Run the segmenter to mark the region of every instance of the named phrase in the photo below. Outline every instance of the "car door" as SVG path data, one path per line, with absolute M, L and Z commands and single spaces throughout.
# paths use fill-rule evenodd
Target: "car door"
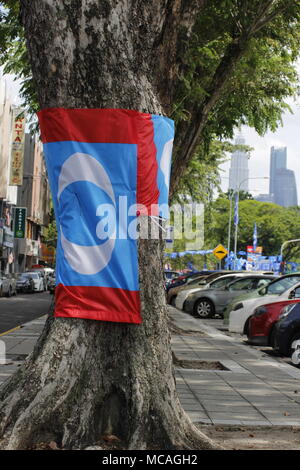
M 7 294 L 9 291 L 9 282 L 8 278 L 4 275 L 1 276 L 2 288 L 2 294 Z
M 214 304 L 216 313 L 222 313 L 225 305 L 227 305 L 228 290 L 227 287 L 231 282 L 238 278 L 238 275 L 226 276 L 218 279 L 212 283 L 207 291 L 206 297 L 212 300 Z
M 226 303 L 224 306 L 224 308 L 237 297 L 252 291 L 256 289 L 257 283 L 256 278 L 247 277 L 245 278 L 239 279 L 232 283 L 228 286 L 227 291 Z

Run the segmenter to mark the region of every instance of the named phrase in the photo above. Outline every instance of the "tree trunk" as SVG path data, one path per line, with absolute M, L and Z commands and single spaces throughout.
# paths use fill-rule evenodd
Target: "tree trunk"
M 128 449 L 145 449 L 153 446 L 163 448 L 214 448 L 213 443 L 194 427 L 182 409 L 177 396 L 172 361 L 163 286 L 162 261 L 162 243 L 158 240 L 140 240 L 139 245 L 139 268 L 143 325 L 114 324 L 81 319 L 49 318 L 33 352 L 20 369 L 1 390 L 0 425 L 3 447 L 10 449 L 25 449 L 39 442 L 53 440 L 65 449 L 83 448 L 98 441 L 102 434 L 116 434 Z M 181 1 L 174 1 L 88 0 L 22 0 L 22 15 L 33 72 L 41 109 L 51 107 L 82 108 L 125 108 L 158 114 L 164 112 L 163 103 L 168 101 L 168 87 L 164 86 L 159 90 L 158 75 L 165 70 L 164 85 L 170 79 L 167 70 L 174 70 L 175 61 L 167 68 L 165 44 L 170 48 L 166 31 L 171 31 L 170 20 L 181 8 Z M 193 23 L 193 15 L 185 12 L 184 19 L 189 18 L 189 28 Z M 184 2 L 195 6 L 198 2 Z M 172 43 L 177 43 L 173 32 Z

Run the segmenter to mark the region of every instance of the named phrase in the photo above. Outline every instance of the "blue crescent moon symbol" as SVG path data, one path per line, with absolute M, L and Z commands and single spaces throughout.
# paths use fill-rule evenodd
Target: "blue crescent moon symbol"
M 168 189 L 169 189 L 170 175 L 170 167 L 172 154 L 173 142 L 173 138 L 165 143 L 163 150 L 162 155 L 160 162 L 160 168 L 163 173 L 164 177 L 164 181 Z
M 87 154 L 81 153 L 75 153 L 68 158 L 62 166 L 58 182 L 58 201 L 64 189 L 69 185 L 78 181 L 86 181 L 91 182 L 108 194 L 115 206 L 116 204 L 113 188 L 110 180 L 103 166 L 94 158 Z M 64 235 L 61 228 L 61 243 L 65 257 L 73 270 L 81 274 L 92 275 L 102 271 L 108 264 L 111 258 L 115 243 L 116 230 L 106 242 L 100 245 L 84 246 L 70 242 Z

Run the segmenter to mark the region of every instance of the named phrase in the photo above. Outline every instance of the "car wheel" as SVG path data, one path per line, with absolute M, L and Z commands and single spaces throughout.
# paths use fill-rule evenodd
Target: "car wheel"
M 250 320 L 250 316 L 246 321 L 244 326 L 243 333 L 243 334 L 248 336 L 249 332 Z
M 196 303 L 194 307 L 194 314 L 198 317 L 203 319 L 207 318 L 211 318 L 214 314 L 214 306 L 212 302 L 210 300 L 206 299 L 199 299 Z
M 271 331 L 269 335 L 268 343 L 269 347 L 270 345 L 273 349 L 275 345 L 275 340 L 276 330 L 274 326 L 273 326 Z
M 291 339 L 289 343 L 289 356 L 291 356 L 293 354 L 294 350 L 292 347 L 293 342 L 297 340 L 300 340 L 300 331 L 298 331 Z

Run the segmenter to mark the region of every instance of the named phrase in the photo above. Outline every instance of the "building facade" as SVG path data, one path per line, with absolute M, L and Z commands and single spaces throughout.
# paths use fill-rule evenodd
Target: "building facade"
M 13 122 L 14 108 L 8 94 L 6 83 L 4 79 L 0 77 L 0 271 L 9 272 L 13 272 L 14 252 L 14 237 L 13 230 L 14 222 L 13 213 L 17 200 L 17 187 L 9 185 L 9 180 L 12 154 L 11 149 L 13 126 Z
M 42 145 L 38 138 L 26 133 L 25 140 L 23 185 L 18 187 L 18 191 L 17 206 L 26 208 L 27 215 L 26 220 L 26 234 L 25 238 L 16 240 L 16 256 L 15 271 L 22 272 L 43 261 L 43 228 L 48 225 L 49 221 L 50 205 L 50 195 L 45 166 L 43 156 Z
M 273 147 L 271 148 L 270 163 L 270 195 L 273 199 L 274 203 L 284 207 L 297 206 L 298 204 L 297 188 L 295 175 L 293 171 L 287 168 L 287 147 L 277 148 Z
M 279 148 L 271 147 L 270 162 L 270 172 L 269 189 L 269 193 L 275 195 L 277 186 L 276 175 L 277 170 L 286 169 L 287 167 L 287 148 L 285 147 Z
M 285 207 L 297 206 L 298 204 L 297 189 L 295 176 L 294 171 L 287 169 L 277 169 L 275 175 L 274 202 L 279 205 Z
M 50 196 L 41 143 L 37 137 L 25 133 L 25 119 L 20 113 L 20 109 L 14 106 L 9 95 L 4 78 L 0 76 L 0 271 L 6 273 L 13 273 L 22 272 L 43 260 L 43 229 L 48 224 L 50 208 Z M 16 208 L 25 208 L 24 232 L 20 230 L 16 231 L 16 214 L 20 213 Z

